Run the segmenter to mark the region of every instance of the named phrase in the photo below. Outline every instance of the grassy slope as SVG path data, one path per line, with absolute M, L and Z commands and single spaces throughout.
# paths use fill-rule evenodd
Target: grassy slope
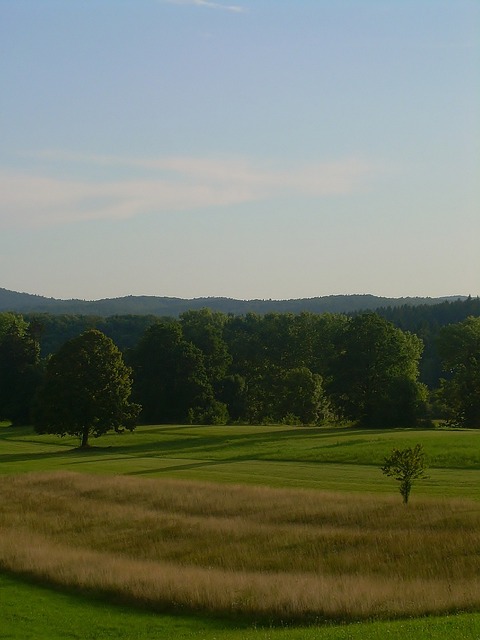
M 84 453 L 72 450 L 77 444 L 76 440 L 35 435 L 30 429 L 16 429 L 0 426 L 0 473 L 68 469 L 89 473 L 126 474 L 155 477 L 167 476 L 216 481 L 319 488 L 345 491 L 396 492 L 395 484 L 380 474 L 378 466 L 393 446 L 407 446 L 419 442 L 423 444 L 431 460 L 430 479 L 414 487 L 414 495 L 480 497 L 480 432 L 430 431 L 370 431 L 327 429 L 296 429 L 277 427 L 141 427 L 134 434 L 108 435 L 93 443 L 98 447 Z M 3 577 L 0 581 L 2 617 L 6 622 L 6 638 L 139 638 L 171 637 L 190 638 L 294 640 L 298 639 L 343 640 L 416 637 L 434 640 L 452 637 L 464 639 L 480 637 L 480 615 L 471 615 L 355 625 L 344 627 L 257 631 L 231 630 L 226 623 L 205 619 L 160 616 L 107 605 L 25 584 L 15 579 Z
M 127 476 L 103 476 L 70 472 L 6 475 L 0 485 L 0 566 L 12 572 L 34 575 L 46 583 L 119 596 L 125 604 L 152 606 L 155 611 L 202 612 L 207 615 L 249 616 L 252 621 L 295 621 L 303 624 L 314 619 L 352 621 L 389 617 L 432 615 L 455 611 L 477 611 L 480 606 L 480 509 L 475 501 L 422 499 L 418 497 L 406 508 L 396 496 L 389 496 L 213 483 L 172 479 L 149 479 Z

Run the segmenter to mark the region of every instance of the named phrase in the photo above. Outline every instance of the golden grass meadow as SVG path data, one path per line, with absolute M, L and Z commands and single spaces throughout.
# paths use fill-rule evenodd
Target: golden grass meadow
M 42 583 L 105 595 L 119 602 L 143 606 L 159 611 L 201 612 L 218 615 L 241 615 L 258 621 L 344 621 L 426 615 L 478 610 L 480 606 L 480 510 L 477 502 L 465 499 L 417 498 L 406 508 L 396 496 L 325 492 L 310 490 L 222 484 L 164 478 L 151 479 L 123 476 L 98 476 L 62 471 L 3 476 L 0 488 L 0 569 L 32 578 Z

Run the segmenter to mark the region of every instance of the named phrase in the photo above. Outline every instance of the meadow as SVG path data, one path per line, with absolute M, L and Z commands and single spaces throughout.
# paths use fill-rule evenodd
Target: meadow
M 102 436 L 89 451 L 78 451 L 76 440 L 39 436 L 30 430 L 4 426 L 0 428 L 0 473 L 4 473 L 0 489 L 0 564 L 15 593 L 26 589 L 53 602 L 62 595 L 74 608 L 78 598 L 92 598 L 86 609 L 102 604 L 113 611 L 168 626 L 158 637 L 235 638 L 237 632 L 246 638 L 372 638 L 399 633 L 427 638 L 478 637 L 480 600 L 480 440 L 476 431 L 315 429 L 276 427 L 141 427 L 134 433 Z M 406 446 L 422 442 L 430 459 L 429 479 L 415 484 L 409 506 L 403 506 L 394 481 L 383 476 L 378 466 L 394 446 Z M 22 626 L 12 598 L 11 638 Z M 110 637 L 106 631 L 94 637 Z

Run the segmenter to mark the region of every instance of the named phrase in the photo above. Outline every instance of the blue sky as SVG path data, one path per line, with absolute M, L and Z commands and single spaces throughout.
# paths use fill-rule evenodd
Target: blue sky
M 206 296 L 285 299 L 338 294 L 367 293 L 392 297 L 480 294 L 480 2 L 471 0 L 0 0 L 0 287 L 55 297 L 94 299 L 127 295 Z

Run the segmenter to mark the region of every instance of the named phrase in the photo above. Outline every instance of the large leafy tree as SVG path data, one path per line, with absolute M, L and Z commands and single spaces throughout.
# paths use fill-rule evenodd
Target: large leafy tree
M 418 381 L 418 366 L 423 346 L 421 341 L 417 336 L 400 330 L 374 313 L 369 313 L 356 316 L 347 324 L 337 344 L 338 354 L 333 366 L 333 374 L 329 384 L 329 391 L 339 414 L 364 426 L 381 427 L 412 426 L 416 421 L 426 394 L 425 388 Z
M 10 313 L 1 313 L 0 318 L 0 419 L 8 419 L 14 424 L 24 424 L 30 421 L 33 396 L 39 383 L 41 374 L 40 370 L 39 345 L 35 335 L 34 328 L 21 317 Z
M 97 330 L 89 330 L 65 343 L 56 354 L 52 356 L 47 366 L 45 380 L 38 394 L 35 415 L 35 427 L 37 432 L 79 436 L 82 447 L 87 447 L 90 435 L 97 437 L 112 429 L 119 430 L 124 427 L 133 430 L 141 407 L 129 401 L 132 386 L 131 369 L 125 365 L 121 353 L 112 340 Z
M 441 329 L 438 341 L 438 346 L 444 369 L 450 377 L 442 382 L 442 395 L 452 415 L 453 420 L 458 424 L 465 427 L 480 427 L 480 317 L 470 317 L 462 322 L 446 326 Z

